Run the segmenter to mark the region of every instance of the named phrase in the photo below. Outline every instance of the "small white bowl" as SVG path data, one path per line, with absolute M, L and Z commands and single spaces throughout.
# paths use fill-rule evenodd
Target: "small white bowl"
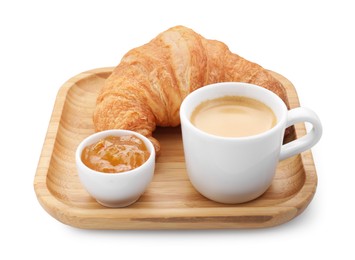
M 151 141 L 139 133 L 127 130 L 113 129 L 99 132 L 89 136 L 82 141 L 77 148 L 75 158 L 79 177 L 81 182 L 89 194 L 100 204 L 107 207 L 125 207 L 132 204 L 138 200 L 152 180 L 154 174 L 155 164 L 155 150 Z M 105 173 L 94 170 L 88 167 L 82 162 L 81 157 L 82 152 L 85 147 L 94 143 L 108 136 L 123 136 L 125 135 L 134 135 L 143 140 L 150 154 L 148 160 L 140 166 L 132 170 L 119 173 Z

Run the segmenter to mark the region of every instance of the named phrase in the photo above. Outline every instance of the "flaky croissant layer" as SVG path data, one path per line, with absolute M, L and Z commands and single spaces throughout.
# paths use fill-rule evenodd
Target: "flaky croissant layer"
M 180 124 L 179 111 L 182 100 L 191 92 L 205 85 L 220 82 L 244 82 L 256 84 L 274 92 L 286 102 L 286 93 L 281 83 L 277 80 L 262 67 L 231 52 L 225 44 L 219 41 L 206 39 L 192 30 L 182 26 L 176 26 L 162 33 L 145 45 L 130 50 L 123 58 L 106 81 L 98 97 L 93 117 L 95 130 L 100 131 L 108 129 L 129 129 L 140 133 L 148 137 L 153 143 L 158 153 L 160 149 L 160 143 L 151 135 L 157 126 L 176 126 Z

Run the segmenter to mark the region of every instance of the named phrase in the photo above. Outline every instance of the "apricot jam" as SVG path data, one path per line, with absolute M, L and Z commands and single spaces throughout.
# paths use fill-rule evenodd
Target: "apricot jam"
M 150 154 L 144 142 L 139 138 L 133 135 L 127 135 L 125 136 L 109 136 L 102 139 L 95 143 L 84 148 L 81 157 L 84 164 L 88 167 L 96 171 L 107 173 L 118 173 L 128 171 L 136 168 L 142 165 L 149 158 Z

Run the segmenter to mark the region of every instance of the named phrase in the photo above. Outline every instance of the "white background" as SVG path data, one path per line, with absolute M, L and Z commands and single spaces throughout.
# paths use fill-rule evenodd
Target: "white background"
M 349 259 L 355 256 L 353 235 L 355 231 L 354 198 L 355 175 L 354 130 L 355 46 L 355 9 L 350 1 L 228 1 L 224 0 L 186 1 L 135 1 L 33 1 L 1 1 L 0 6 L 0 136 L 1 210 L 0 217 L 1 259 L 18 259 L 22 256 L 34 259 L 182 259 L 216 259 L 227 258 L 319 259 L 326 256 L 338 259 Z M 117 65 L 123 54 L 132 48 L 143 44 L 170 27 L 179 24 L 187 26 L 206 37 L 223 41 L 235 52 L 244 57 L 285 76 L 295 85 L 302 106 L 310 107 L 317 112 L 323 123 L 324 133 L 320 142 L 312 149 L 319 179 L 318 186 L 314 199 L 304 213 L 290 222 L 274 228 L 254 230 L 180 231 L 98 231 L 82 230 L 66 226 L 50 216 L 39 204 L 34 193 L 33 182 L 38 162 L 57 92 L 65 81 L 76 74 L 95 68 Z

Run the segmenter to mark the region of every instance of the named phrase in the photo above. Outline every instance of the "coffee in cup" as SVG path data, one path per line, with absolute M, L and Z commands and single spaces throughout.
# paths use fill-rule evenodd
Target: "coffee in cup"
M 281 98 L 269 90 L 253 84 L 233 82 L 226 82 L 204 86 L 189 94 L 183 101 L 180 108 L 180 115 L 186 168 L 189 179 L 196 190 L 209 199 L 223 203 L 241 203 L 257 198 L 265 192 L 272 182 L 279 161 L 283 160 L 309 149 L 318 142 L 322 134 L 322 126 L 320 120 L 312 110 L 301 107 L 288 110 Z M 307 134 L 288 143 L 283 145 L 284 132 L 286 128 L 300 122 L 308 122 L 313 126 Z M 244 107 L 253 111 L 242 120 L 238 122 L 239 113 L 235 103 L 242 103 Z M 248 126 L 247 119 L 253 121 L 250 125 L 256 125 L 262 128 L 254 132 L 253 127 Z M 234 132 L 243 128 L 244 135 L 240 136 Z M 256 114 L 255 108 L 262 108 Z M 236 127 L 232 126 L 236 121 Z M 262 114 L 259 119 L 258 113 Z
M 276 117 L 272 110 L 266 105 L 258 100 L 242 96 L 225 96 L 223 97 L 205 101 L 198 105 L 194 111 L 193 111 L 190 119 L 192 124 L 201 130 L 207 133 L 225 137 L 243 137 L 258 134 L 268 130 L 275 126 L 276 122 L 277 122 Z

